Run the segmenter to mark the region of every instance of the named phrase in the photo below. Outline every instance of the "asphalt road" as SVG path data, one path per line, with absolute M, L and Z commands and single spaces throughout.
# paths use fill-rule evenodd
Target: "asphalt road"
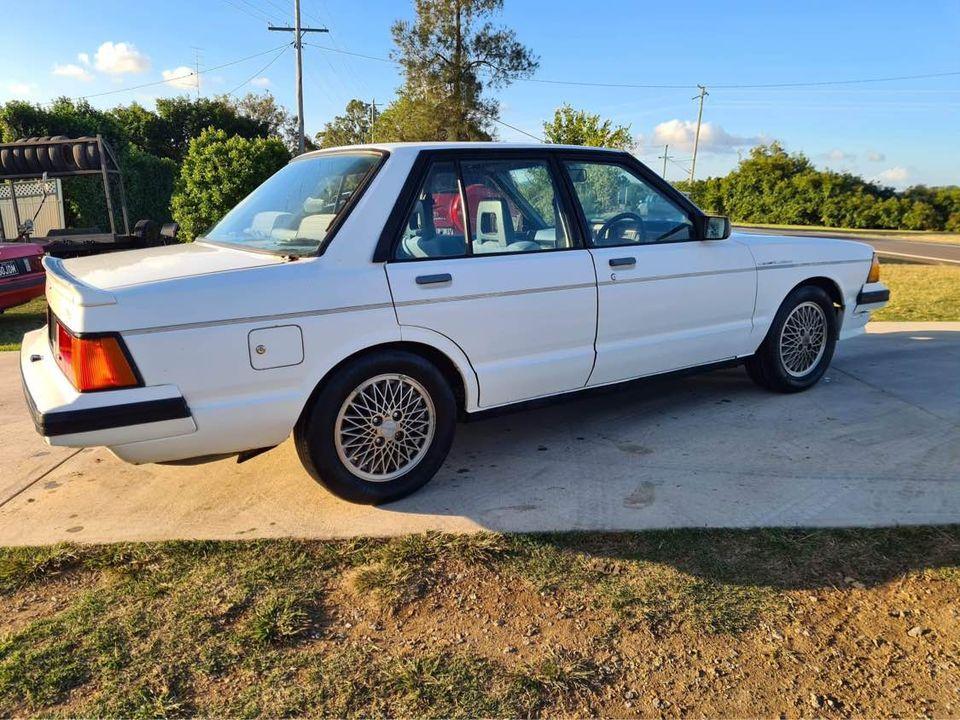
M 914 240 L 897 239 L 879 236 L 874 237 L 858 236 L 854 237 L 848 234 L 811 230 L 790 230 L 784 229 L 768 230 L 735 226 L 735 231 L 738 232 L 767 235 L 787 235 L 807 237 L 827 237 L 864 242 L 873 246 L 880 255 L 895 257 L 929 263 L 960 264 L 960 244 L 937 243 Z
M 21 395 L 16 352 L 0 355 L 0 545 L 190 538 L 333 537 L 398 534 L 430 530 L 459 532 L 641 529 L 673 527 L 864 526 L 959 522 L 960 502 L 960 323 L 875 323 L 867 335 L 843 342 L 827 378 L 808 393 L 781 396 L 756 389 L 739 367 L 690 378 L 647 382 L 609 393 L 459 426 L 452 454 L 434 481 L 410 498 L 379 508 L 350 505 L 331 496 L 301 469 L 291 442 L 238 466 L 232 459 L 195 467 L 133 466 L 120 462 L 103 449 L 74 450 L 48 447 L 36 436 Z

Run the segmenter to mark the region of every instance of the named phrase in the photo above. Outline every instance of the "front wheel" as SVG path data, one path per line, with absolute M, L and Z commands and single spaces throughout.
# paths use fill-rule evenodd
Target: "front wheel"
M 300 419 L 295 430 L 295 442 L 301 461 L 312 476 L 336 495 L 348 501 L 366 504 L 379 504 L 404 497 L 426 484 L 440 468 L 452 444 L 456 415 L 456 404 L 452 390 L 441 372 L 423 357 L 403 351 L 385 351 L 357 359 L 337 371 L 324 385 Z
M 832 359 L 838 336 L 837 312 L 830 298 L 823 289 L 815 286 L 803 286 L 790 293 L 777 313 L 765 339 L 755 354 L 746 360 L 746 368 L 749 375 L 758 385 L 774 391 L 789 393 L 805 390 L 817 383 L 824 374 Z

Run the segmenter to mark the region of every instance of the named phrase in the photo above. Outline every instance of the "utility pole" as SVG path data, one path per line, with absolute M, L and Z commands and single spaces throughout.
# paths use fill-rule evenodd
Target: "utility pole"
M 664 147 L 663 155 L 657 157 L 660 159 L 663 159 L 663 163 L 662 178 L 666 180 L 667 163 L 670 158 L 668 154 L 668 147 L 669 147 L 666 143 Z
M 201 48 L 195 46 L 191 46 L 195 53 L 195 70 L 196 88 L 197 98 L 199 99 L 201 95 L 201 91 L 200 82 L 201 82 L 200 67 Z
M 691 99 L 699 99 L 699 108 L 692 162 L 689 179 L 691 184 L 691 190 L 694 179 L 697 155 L 702 120 L 704 97 L 709 94 L 705 86 L 698 84 L 700 90 L 699 94 Z
M 295 66 L 296 71 L 295 76 L 297 93 L 298 143 L 298 151 L 301 155 L 305 150 L 303 98 L 302 67 L 302 35 L 312 32 L 319 33 L 326 33 L 330 31 L 326 28 L 310 28 L 301 26 L 300 0 L 294 0 L 294 27 L 276 27 L 268 24 L 268 30 L 272 31 L 293 32 L 296 59 Z
M 375 97 L 371 102 L 370 109 L 370 116 L 369 120 L 370 130 L 368 136 L 368 142 L 373 142 L 373 131 L 377 116 L 376 103 Z

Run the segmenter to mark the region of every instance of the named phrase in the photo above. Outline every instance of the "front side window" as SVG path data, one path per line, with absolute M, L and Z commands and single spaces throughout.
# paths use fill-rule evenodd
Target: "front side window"
M 566 161 L 565 165 L 586 218 L 592 244 L 597 247 L 692 240 L 695 236 L 693 222 L 688 214 L 643 179 L 624 166 L 607 163 Z
M 370 153 L 346 153 L 295 160 L 273 175 L 236 206 L 201 239 L 289 255 L 304 255 L 316 253 L 327 236 L 329 227 L 346 206 L 366 177 L 375 170 L 381 155 Z

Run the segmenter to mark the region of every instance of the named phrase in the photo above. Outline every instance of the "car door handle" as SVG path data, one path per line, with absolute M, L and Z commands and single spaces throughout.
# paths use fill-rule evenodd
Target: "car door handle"
M 415 281 L 419 285 L 428 285 L 452 282 L 452 275 L 448 273 L 442 273 L 440 274 L 436 274 L 417 276 Z
M 609 260 L 609 264 L 611 267 L 615 267 L 632 266 L 636 265 L 636 257 L 622 257 L 620 258 L 612 258 Z

